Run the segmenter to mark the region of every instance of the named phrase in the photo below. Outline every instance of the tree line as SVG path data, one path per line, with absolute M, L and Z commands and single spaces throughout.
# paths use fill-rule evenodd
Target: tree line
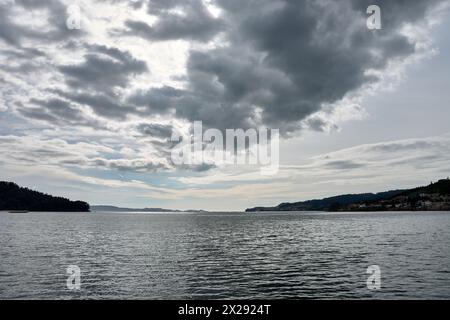
M 21 187 L 12 182 L 0 181 L 0 210 L 13 210 L 36 211 L 50 211 L 73 212 L 87 212 L 91 209 L 88 203 L 81 201 L 74 201 L 61 197 L 56 197 L 46 194 Z

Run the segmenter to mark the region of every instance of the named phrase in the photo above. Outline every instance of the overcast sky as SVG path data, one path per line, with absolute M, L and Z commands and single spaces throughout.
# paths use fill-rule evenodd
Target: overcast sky
M 374 1 L 354 0 L 331 1 L 243 0 L 45 0 L 0 0 L 0 178 L 42 191 L 91 203 L 135 207 L 160 207 L 180 209 L 239 210 L 249 207 L 349 193 L 378 191 L 422 185 L 450 175 L 450 37 L 449 0 Z M 205 129 L 272 128 L 281 131 L 280 170 L 275 176 L 264 176 L 256 166 L 175 166 L 169 156 L 174 145 L 169 139 L 173 131 L 189 134 L 194 121 L 202 121 Z M 382 30 L 369 30 L 366 25 L 368 5 L 381 7 Z M 76 3 L 81 7 L 81 29 L 68 29 L 68 5 Z

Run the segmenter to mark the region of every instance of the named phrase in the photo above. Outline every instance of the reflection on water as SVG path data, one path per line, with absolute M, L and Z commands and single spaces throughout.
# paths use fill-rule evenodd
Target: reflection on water
M 450 298 L 450 213 L 207 213 L 167 213 L 163 214 L 127 213 L 2 213 L 0 215 L 0 298 L 42 298 L 46 299 L 95 298 L 156 299 L 287 298 Z M 66 269 L 71 264 L 81 268 L 81 291 L 71 291 L 66 288 Z M 368 290 L 366 268 L 371 265 L 380 265 L 383 286 L 377 291 Z

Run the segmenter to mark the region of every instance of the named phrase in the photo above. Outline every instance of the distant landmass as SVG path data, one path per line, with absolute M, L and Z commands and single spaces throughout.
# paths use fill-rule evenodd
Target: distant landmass
M 46 194 L 21 187 L 12 182 L 0 181 L 0 210 L 5 211 L 48 211 L 71 212 L 89 212 L 90 207 L 88 203 L 81 201 L 72 201 L 68 199 L 60 197 L 56 197 Z
M 91 206 L 91 211 L 98 212 L 207 212 L 203 210 L 177 210 L 158 208 L 125 208 L 107 205 L 93 205 L 95 206 Z
M 376 193 L 348 194 L 319 199 L 280 204 L 273 207 L 259 207 L 249 208 L 244 211 L 248 212 L 271 211 L 411 211 L 450 211 L 450 180 L 446 178 L 426 186 L 410 189 L 394 190 Z M 0 211 L 49 211 L 72 212 L 87 212 L 91 211 L 98 212 L 208 212 L 203 210 L 176 210 L 160 208 L 124 208 L 107 205 L 101 205 L 91 206 L 83 201 L 72 201 L 65 198 L 53 196 L 18 186 L 12 182 L 0 181 Z
M 274 207 L 257 207 L 246 209 L 246 212 L 273 211 L 411 211 L 419 210 L 428 211 L 433 211 L 450 210 L 450 180 L 447 178 L 438 181 L 427 186 L 401 190 L 395 190 L 377 193 L 350 194 L 342 195 L 320 199 L 296 202 L 292 203 L 282 203 Z

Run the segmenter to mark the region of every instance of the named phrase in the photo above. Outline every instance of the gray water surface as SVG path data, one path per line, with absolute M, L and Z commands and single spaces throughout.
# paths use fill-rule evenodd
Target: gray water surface
M 260 299 L 301 298 L 379 298 L 385 299 L 408 298 L 450 298 L 450 212 L 356 213 L 144 213 L 12 213 L 0 212 L 0 298 L 7 299 L 214 299 L 231 298 Z M 71 291 L 66 287 L 67 277 L 66 270 L 69 265 L 78 265 L 81 270 L 81 291 Z M 378 265 L 381 270 L 381 289 L 374 291 L 367 288 L 367 268 L 371 265 Z

